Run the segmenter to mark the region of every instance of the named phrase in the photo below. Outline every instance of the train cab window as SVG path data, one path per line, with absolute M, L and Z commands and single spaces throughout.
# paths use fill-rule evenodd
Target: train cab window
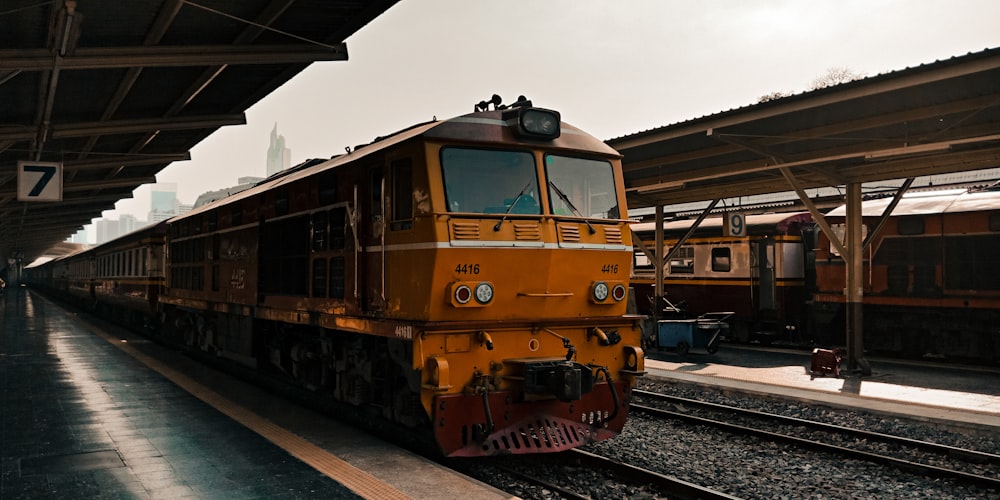
M 413 220 L 413 176 L 411 159 L 396 160 L 391 164 L 392 186 L 391 196 L 392 218 L 390 226 L 391 230 L 404 230 L 412 228 Z
M 669 274 L 694 274 L 694 262 L 695 254 L 693 246 L 681 246 L 670 260 L 669 263 Z
M 556 215 L 575 215 L 585 217 L 619 219 L 619 211 L 612 164 L 607 161 L 551 155 L 546 155 L 545 160 L 546 174 L 548 181 L 551 212 Z
M 538 182 L 534 158 L 530 152 L 486 150 L 450 147 L 441 150 L 441 163 L 445 186 L 447 208 L 449 212 L 493 214 L 542 214 L 538 202 Z
M 731 249 L 728 247 L 711 248 L 711 259 L 712 271 L 717 272 L 731 272 Z

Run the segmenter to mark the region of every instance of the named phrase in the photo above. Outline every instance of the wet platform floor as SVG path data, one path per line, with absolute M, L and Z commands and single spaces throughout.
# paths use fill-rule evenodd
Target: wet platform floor
M 222 375 L 140 337 L 116 332 L 112 337 L 40 296 L 23 288 L 8 291 L 0 306 L 0 499 L 72 498 L 211 498 L 215 499 L 284 498 L 452 498 L 466 493 L 485 498 L 507 498 L 503 493 L 467 480 L 426 460 Z M 150 368 L 149 363 L 170 364 L 180 383 Z M 212 406 L 220 396 L 213 390 L 226 394 L 223 406 Z M 193 396 L 191 386 L 202 392 Z

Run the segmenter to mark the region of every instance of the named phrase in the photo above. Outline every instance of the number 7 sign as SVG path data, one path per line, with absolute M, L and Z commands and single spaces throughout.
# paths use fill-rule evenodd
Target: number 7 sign
M 40 162 L 18 161 L 18 201 L 62 201 L 63 164 L 58 162 Z

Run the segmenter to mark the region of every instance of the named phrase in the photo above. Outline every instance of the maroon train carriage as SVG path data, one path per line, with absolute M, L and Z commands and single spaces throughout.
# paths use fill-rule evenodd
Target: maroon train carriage
M 807 212 L 752 215 L 745 216 L 746 236 L 725 236 L 722 218 L 706 218 L 666 265 L 664 271 L 664 296 L 670 304 L 660 304 L 661 311 L 665 306 L 668 317 L 672 315 L 671 304 L 692 317 L 719 311 L 732 312 L 728 337 L 739 342 L 757 341 L 769 343 L 777 339 L 801 337 L 806 320 L 806 250 L 803 240 L 803 230 L 812 230 L 812 216 Z M 632 284 L 635 289 L 637 307 L 642 314 L 652 314 L 654 270 L 644 252 L 636 250 Z M 668 253 L 693 224 L 692 220 L 664 222 L 664 254 Z M 633 230 L 649 248 L 655 241 L 655 222 L 632 223 Z

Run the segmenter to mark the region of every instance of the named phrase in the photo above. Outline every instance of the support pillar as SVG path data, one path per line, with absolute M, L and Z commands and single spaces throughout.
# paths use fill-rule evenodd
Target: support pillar
M 871 369 L 863 354 L 863 254 L 861 190 L 861 184 L 856 182 L 847 183 L 846 226 L 846 254 L 842 254 L 845 259 L 846 278 L 845 301 L 847 356 L 847 371 L 867 376 L 871 374 Z
M 658 321 L 661 315 L 660 311 L 663 307 L 664 302 L 663 298 L 664 288 L 663 284 L 664 278 L 664 228 L 663 230 L 664 217 L 663 206 L 658 203 L 655 208 L 655 247 L 654 251 L 655 257 L 654 268 L 655 272 L 654 285 L 654 303 L 652 308 L 654 321 Z

